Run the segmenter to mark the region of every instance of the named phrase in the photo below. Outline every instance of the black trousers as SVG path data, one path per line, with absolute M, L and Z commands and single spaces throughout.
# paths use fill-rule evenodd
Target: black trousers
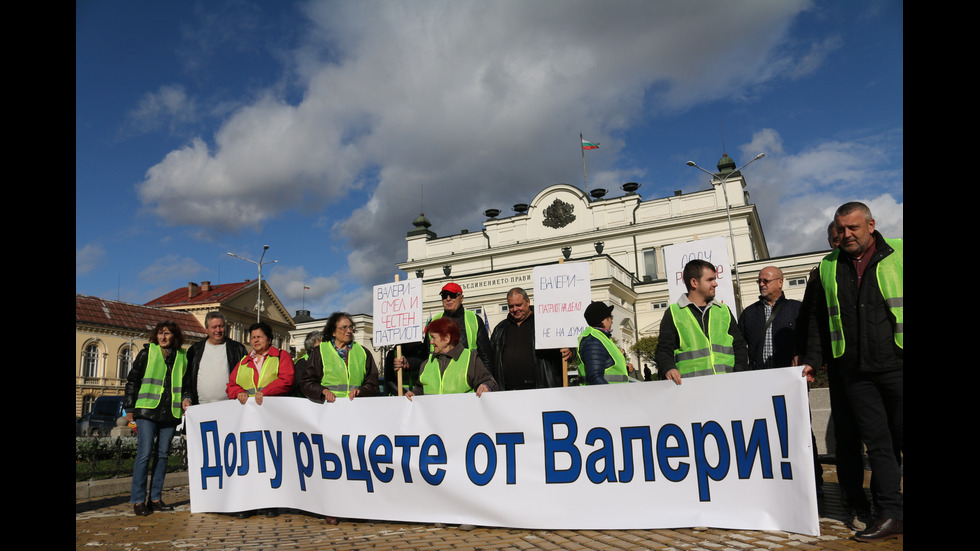
M 864 466 L 861 436 L 846 392 L 844 379 L 840 367 L 829 366 L 828 370 L 829 388 L 835 443 L 835 453 L 838 481 L 847 507 L 862 510 L 870 509 L 863 487 L 864 477 Z
M 862 440 L 866 447 L 872 474 L 871 486 L 879 509 L 877 516 L 903 520 L 903 496 L 901 488 L 901 467 L 899 457 L 903 450 L 903 391 L 904 369 L 877 373 L 864 373 L 846 369 L 841 371 L 845 388 Z

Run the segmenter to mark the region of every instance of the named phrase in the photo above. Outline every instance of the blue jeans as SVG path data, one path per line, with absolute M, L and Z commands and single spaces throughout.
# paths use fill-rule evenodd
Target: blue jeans
M 134 420 L 137 426 L 137 453 L 134 467 L 131 490 L 131 503 L 145 503 L 147 499 L 147 472 L 152 472 L 149 500 L 154 501 L 161 501 L 170 445 L 176 430 L 176 426 L 161 426 L 156 422 L 138 418 Z M 153 455 L 154 440 L 157 441 L 157 453 Z

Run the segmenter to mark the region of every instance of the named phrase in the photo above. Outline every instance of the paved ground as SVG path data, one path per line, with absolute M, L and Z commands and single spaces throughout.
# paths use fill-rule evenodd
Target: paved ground
M 825 466 L 825 496 L 821 504 L 821 537 L 814 537 L 775 531 L 727 530 L 700 528 L 665 530 L 528 530 L 489 528 L 461 531 L 454 527 L 441 528 L 431 525 L 346 519 L 336 526 L 327 525 L 319 517 L 298 511 L 286 510 L 277 518 L 253 517 L 247 520 L 216 514 L 189 514 L 189 491 L 185 486 L 164 491 L 164 501 L 176 505 L 176 511 L 135 517 L 127 495 L 104 498 L 76 500 L 76 549 L 141 551 L 219 549 L 225 550 L 250 549 L 423 549 L 433 551 L 447 549 L 535 550 L 666 549 L 701 550 L 798 549 L 802 550 L 825 549 L 903 549 L 903 537 L 878 544 L 860 543 L 850 538 L 854 533 L 844 525 L 833 466 Z

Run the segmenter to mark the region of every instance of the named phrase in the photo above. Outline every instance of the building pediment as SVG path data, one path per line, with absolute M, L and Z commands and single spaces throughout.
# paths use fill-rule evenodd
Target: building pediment
M 578 188 L 565 184 L 560 184 L 543 189 L 532 201 L 529 206 L 528 213 L 531 225 L 545 237 L 549 232 L 556 235 L 585 231 L 592 227 L 592 216 L 588 197 Z

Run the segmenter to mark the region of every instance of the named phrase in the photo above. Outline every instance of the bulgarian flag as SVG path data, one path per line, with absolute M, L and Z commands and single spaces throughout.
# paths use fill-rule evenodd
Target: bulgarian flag
M 583 137 L 581 140 L 583 150 L 587 150 L 598 149 L 599 147 L 599 143 L 594 143 L 586 140 L 585 141 Z

